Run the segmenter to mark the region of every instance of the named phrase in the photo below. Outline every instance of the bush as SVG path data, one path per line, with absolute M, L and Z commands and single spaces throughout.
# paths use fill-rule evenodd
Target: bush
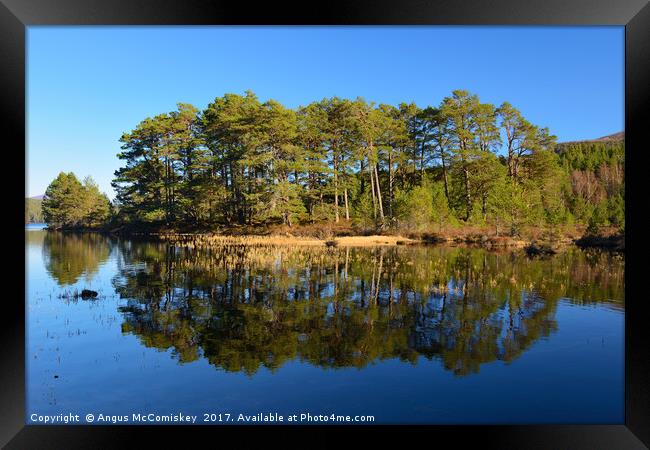
M 406 192 L 398 190 L 395 195 L 394 208 L 395 215 L 398 221 L 398 225 L 409 230 L 422 231 L 430 230 L 436 225 L 439 233 L 450 222 L 451 214 L 444 191 L 444 185 L 440 182 L 432 182 L 427 179 L 425 179 L 420 186 L 416 186 L 411 190 Z
M 606 201 L 599 203 L 593 211 L 588 223 L 587 232 L 591 234 L 598 234 L 601 228 L 609 226 L 608 214 L 607 207 L 607 202 Z

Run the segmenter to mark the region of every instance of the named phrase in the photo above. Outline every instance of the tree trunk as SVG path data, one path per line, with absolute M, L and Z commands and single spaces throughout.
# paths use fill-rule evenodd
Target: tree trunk
M 516 130 L 506 127 L 508 154 L 507 164 L 508 170 L 508 176 L 511 177 L 513 176 L 514 150 L 513 145 L 514 145 Z
M 171 177 L 170 168 L 169 157 L 167 156 L 165 157 L 166 167 L 166 178 L 165 182 L 166 190 L 166 224 L 169 226 L 171 219 L 171 180 L 170 182 Z
M 380 287 L 381 277 L 382 279 L 383 258 L 383 254 L 380 249 L 380 255 L 378 273 L 375 291 L 374 303 L 377 304 Z
M 482 211 L 485 221 L 487 218 L 487 194 L 485 193 L 483 193 L 482 198 Z
M 519 156 L 518 156 L 514 159 L 513 164 L 513 169 L 512 176 L 515 181 L 517 181 L 518 177 L 519 161 Z
M 421 147 L 420 164 L 420 183 L 422 183 L 424 179 L 425 156 L 425 144 L 423 140 Z
M 389 217 L 393 217 L 393 181 L 392 158 L 392 152 L 389 152 L 388 166 L 389 174 L 389 192 L 388 205 Z
M 508 159 L 507 163 L 508 169 L 508 176 L 511 177 L 513 176 L 513 151 L 510 144 L 509 143 L 508 150 Z
M 337 254 L 335 261 L 334 280 L 334 300 L 337 304 L 338 302 L 338 294 L 339 274 L 339 259 Z
M 373 204 L 373 213 L 375 221 L 376 221 L 377 215 L 376 194 L 375 196 L 375 186 L 373 178 L 373 172 L 371 168 L 370 167 L 370 161 L 368 165 L 369 169 L 370 179 L 372 198 Z
M 348 197 L 347 192 L 347 188 L 344 189 L 344 193 L 345 209 L 346 221 L 350 221 L 349 210 Z
M 374 167 L 375 175 L 375 179 L 377 190 L 377 196 L 380 216 L 381 226 L 383 226 L 384 222 L 384 215 L 382 199 L 380 186 L 378 172 L 378 163 L 376 163 Z
M 470 189 L 469 172 L 466 163 L 463 168 L 464 182 L 465 187 L 466 209 L 466 216 L 465 221 L 469 220 L 471 213 L 472 206 Z
M 339 223 L 340 218 L 339 217 L 339 213 L 338 192 L 338 166 L 337 159 L 335 156 L 334 167 L 334 172 L 335 194 L 334 200 L 335 208 L 335 219 L 336 223 Z
M 449 198 L 448 179 L 447 168 L 446 166 L 444 154 L 441 149 L 441 158 L 443 173 L 444 186 L 445 194 L 448 204 L 450 202 Z

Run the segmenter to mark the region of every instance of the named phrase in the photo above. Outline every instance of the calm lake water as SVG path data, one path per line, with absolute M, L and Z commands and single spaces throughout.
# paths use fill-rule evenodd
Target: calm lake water
M 521 252 L 492 253 L 481 249 L 428 246 L 406 246 L 374 248 L 240 247 L 190 248 L 104 237 L 96 234 L 61 234 L 32 227 L 26 230 L 27 284 L 27 424 L 31 415 L 80 414 L 82 418 L 89 413 L 132 417 L 132 413 L 193 414 L 201 424 L 205 413 L 245 415 L 276 413 L 286 417 L 293 414 L 375 415 L 375 423 L 624 423 L 624 259 L 621 255 L 573 249 L 548 259 L 529 259 Z M 86 301 L 73 295 L 86 287 L 99 292 L 98 298 Z

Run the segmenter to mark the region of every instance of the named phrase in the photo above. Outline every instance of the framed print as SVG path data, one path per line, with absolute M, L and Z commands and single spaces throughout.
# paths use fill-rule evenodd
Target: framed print
M 643 1 L 606 2 L 550 1 L 537 5 L 514 2 L 334 2 L 314 9 L 218 2 L 56 2 L 3 0 L 0 6 L 3 99 L 8 175 L 24 165 L 24 276 L 24 303 L 9 295 L 4 320 L 2 443 L 7 448 L 115 448 L 228 436 L 248 440 L 253 434 L 330 445 L 341 442 L 332 430 L 382 438 L 407 434 L 496 448 L 648 448 L 647 343 L 642 297 L 643 127 L 647 120 L 650 5 Z

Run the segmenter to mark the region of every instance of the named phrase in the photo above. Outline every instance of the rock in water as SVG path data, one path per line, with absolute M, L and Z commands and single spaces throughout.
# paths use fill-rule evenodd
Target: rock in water
M 96 298 L 98 295 L 99 294 L 95 291 L 86 289 L 83 289 L 81 293 L 81 298 L 84 299 Z
M 548 245 L 538 245 L 534 242 L 524 248 L 528 256 L 548 256 L 558 253 Z

